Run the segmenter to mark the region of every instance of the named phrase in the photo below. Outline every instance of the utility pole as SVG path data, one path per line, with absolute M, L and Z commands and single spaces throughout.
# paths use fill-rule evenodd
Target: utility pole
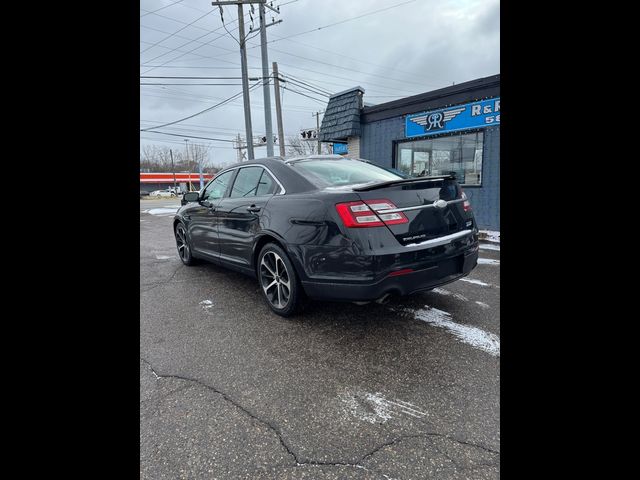
M 283 124 L 282 117 L 282 111 L 280 94 L 279 75 L 277 62 L 273 62 L 272 66 L 273 68 L 274 86 L 274 90 L 276 109 L 277 124 L 278 132 L 279 144 L 280 156 L 284 158 L 285 156 L 285 144 Z
M 317 128 L 316 132 L 317 138 L 317 150 L 318 156 L 321 152 L 320 129 L 319 116 L 319 115 L 324 112 L 315 112 L 317 113 L 312 113 L 312 116 L 316 116 L 317 124 Z
M 218 6 L 222 17 L 222 7 L 225 5 L 238 5 L 238 17 L 239 39 L 241 58 L 241 68 L 243 91 L 246 136 L 247 140 L 247 148 L 249 161 L 254 159 L 253 139 L 251 119 L 246 50 L 246 41 L 244 21 L 243 4 L 251 5 L 258 3 L 260 15 L 260 28 L 262 59 L 263 81 L 263 88 L 265 108 L 265 124 L 267 140 L 267 156 L 273 156 L 273 137 L 270 104 L 270 95 L 268 86 L 269 82 L 268 62 L 267 49 L 266 28 L 275 24 L 282 22 L 282 20 L 275 21 L 267 25 L 265 22 L 265 7 L 279 14 L 279 7 L 274 8 L 266 4 L 266 0 L 217 0 L 212 2 L 212 6 Z
M 170 149 L 170 153 L 172 170 L 173 174 L 174 192 L 176 191 L 176 179 L 174 163 L 172 152 L 172 149 Z
M 242 155 L 241 146 L 242 148 L 241 137 L 239 133 L 238 132 L 236 141 L 237 143 L 237 161 L 238 163 L 242 162 Z
M 273 135 L 271 111 L 271 104 L 269 86 L 269 77 L 268 60 L 267 43 L 265 13 L 265 3 L 259 3 L 260 29 L 262 64 L 263 88 L 265 123 L 267 151 L 267 156 L 271 158 L 274 154 L 273 143 Z
M 248 77 L 248 73 L 246 51 L 246 43 L 244 23 L 243 5 L 242 2 L 238 2 L 238 15 L 239 37 L 241 56 L 241 67 L 244 107 L 245 125 L 246 135 L 248 139 L 252 138 L 252 129 Z M 249 160 L 253 160 L 254 156 L 253 143 L 247 145 Z

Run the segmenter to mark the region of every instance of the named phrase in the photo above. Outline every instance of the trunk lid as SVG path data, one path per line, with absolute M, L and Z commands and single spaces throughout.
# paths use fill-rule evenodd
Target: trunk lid
M 422 179 L 410 179 L 393 182 L 387 182 L 383 184 L 354 187 L 353 190 L 378 214 L 399 209 L 407 218 L 409 222 L 386 224 L 387 228 L 392 232 L 400 244 L 408 245 L 455 233 L 472 227 L 473 223 L 471 213 L 464 210 L 461 188 L 452 177 L 426 177 Z M 382 204 L 383 199 L 393 203 L 395 207 L 390 209 Z

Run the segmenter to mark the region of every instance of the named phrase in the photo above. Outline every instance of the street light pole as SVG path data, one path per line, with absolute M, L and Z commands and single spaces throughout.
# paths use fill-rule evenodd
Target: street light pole
M 188 146 L 188 139 L 184 139 L 185 143 L 186 157 L 186 163 L 188 171 L 188 175 L 189 189 L 191 192 L 192 186 L 190 171 L 189 157 Z
M 176 186 L 176 179 L 174 163 L 172 152 L 172 149 L 170 149 L 170 153 L 172 170 L 173 175 L 174 191 L 175 192 L 177 187 Z

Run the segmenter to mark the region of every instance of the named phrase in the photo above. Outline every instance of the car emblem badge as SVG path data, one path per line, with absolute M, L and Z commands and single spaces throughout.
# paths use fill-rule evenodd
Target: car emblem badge
M 438 208 L 444 208 L 447 206 L 447 202 L 445 200 L 439 199 L 433 203 L 434 206 Z

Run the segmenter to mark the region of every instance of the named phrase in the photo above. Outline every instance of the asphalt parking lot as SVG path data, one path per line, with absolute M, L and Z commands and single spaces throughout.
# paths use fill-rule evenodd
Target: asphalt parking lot
M 179 261 L 171 228 L 176 200 L 140 200 L 140 474 L 143 479 L 209 478 L 230 479 L 498 479 L 500 470 L 500 250 L 482 248 L 482 263 L 466 278 L 430 292 L 378 304 L 312 303 L 303 316 L 287 320 L 272 313 L 263 301 L 256 280 L 208 263 L 188 268 Z

